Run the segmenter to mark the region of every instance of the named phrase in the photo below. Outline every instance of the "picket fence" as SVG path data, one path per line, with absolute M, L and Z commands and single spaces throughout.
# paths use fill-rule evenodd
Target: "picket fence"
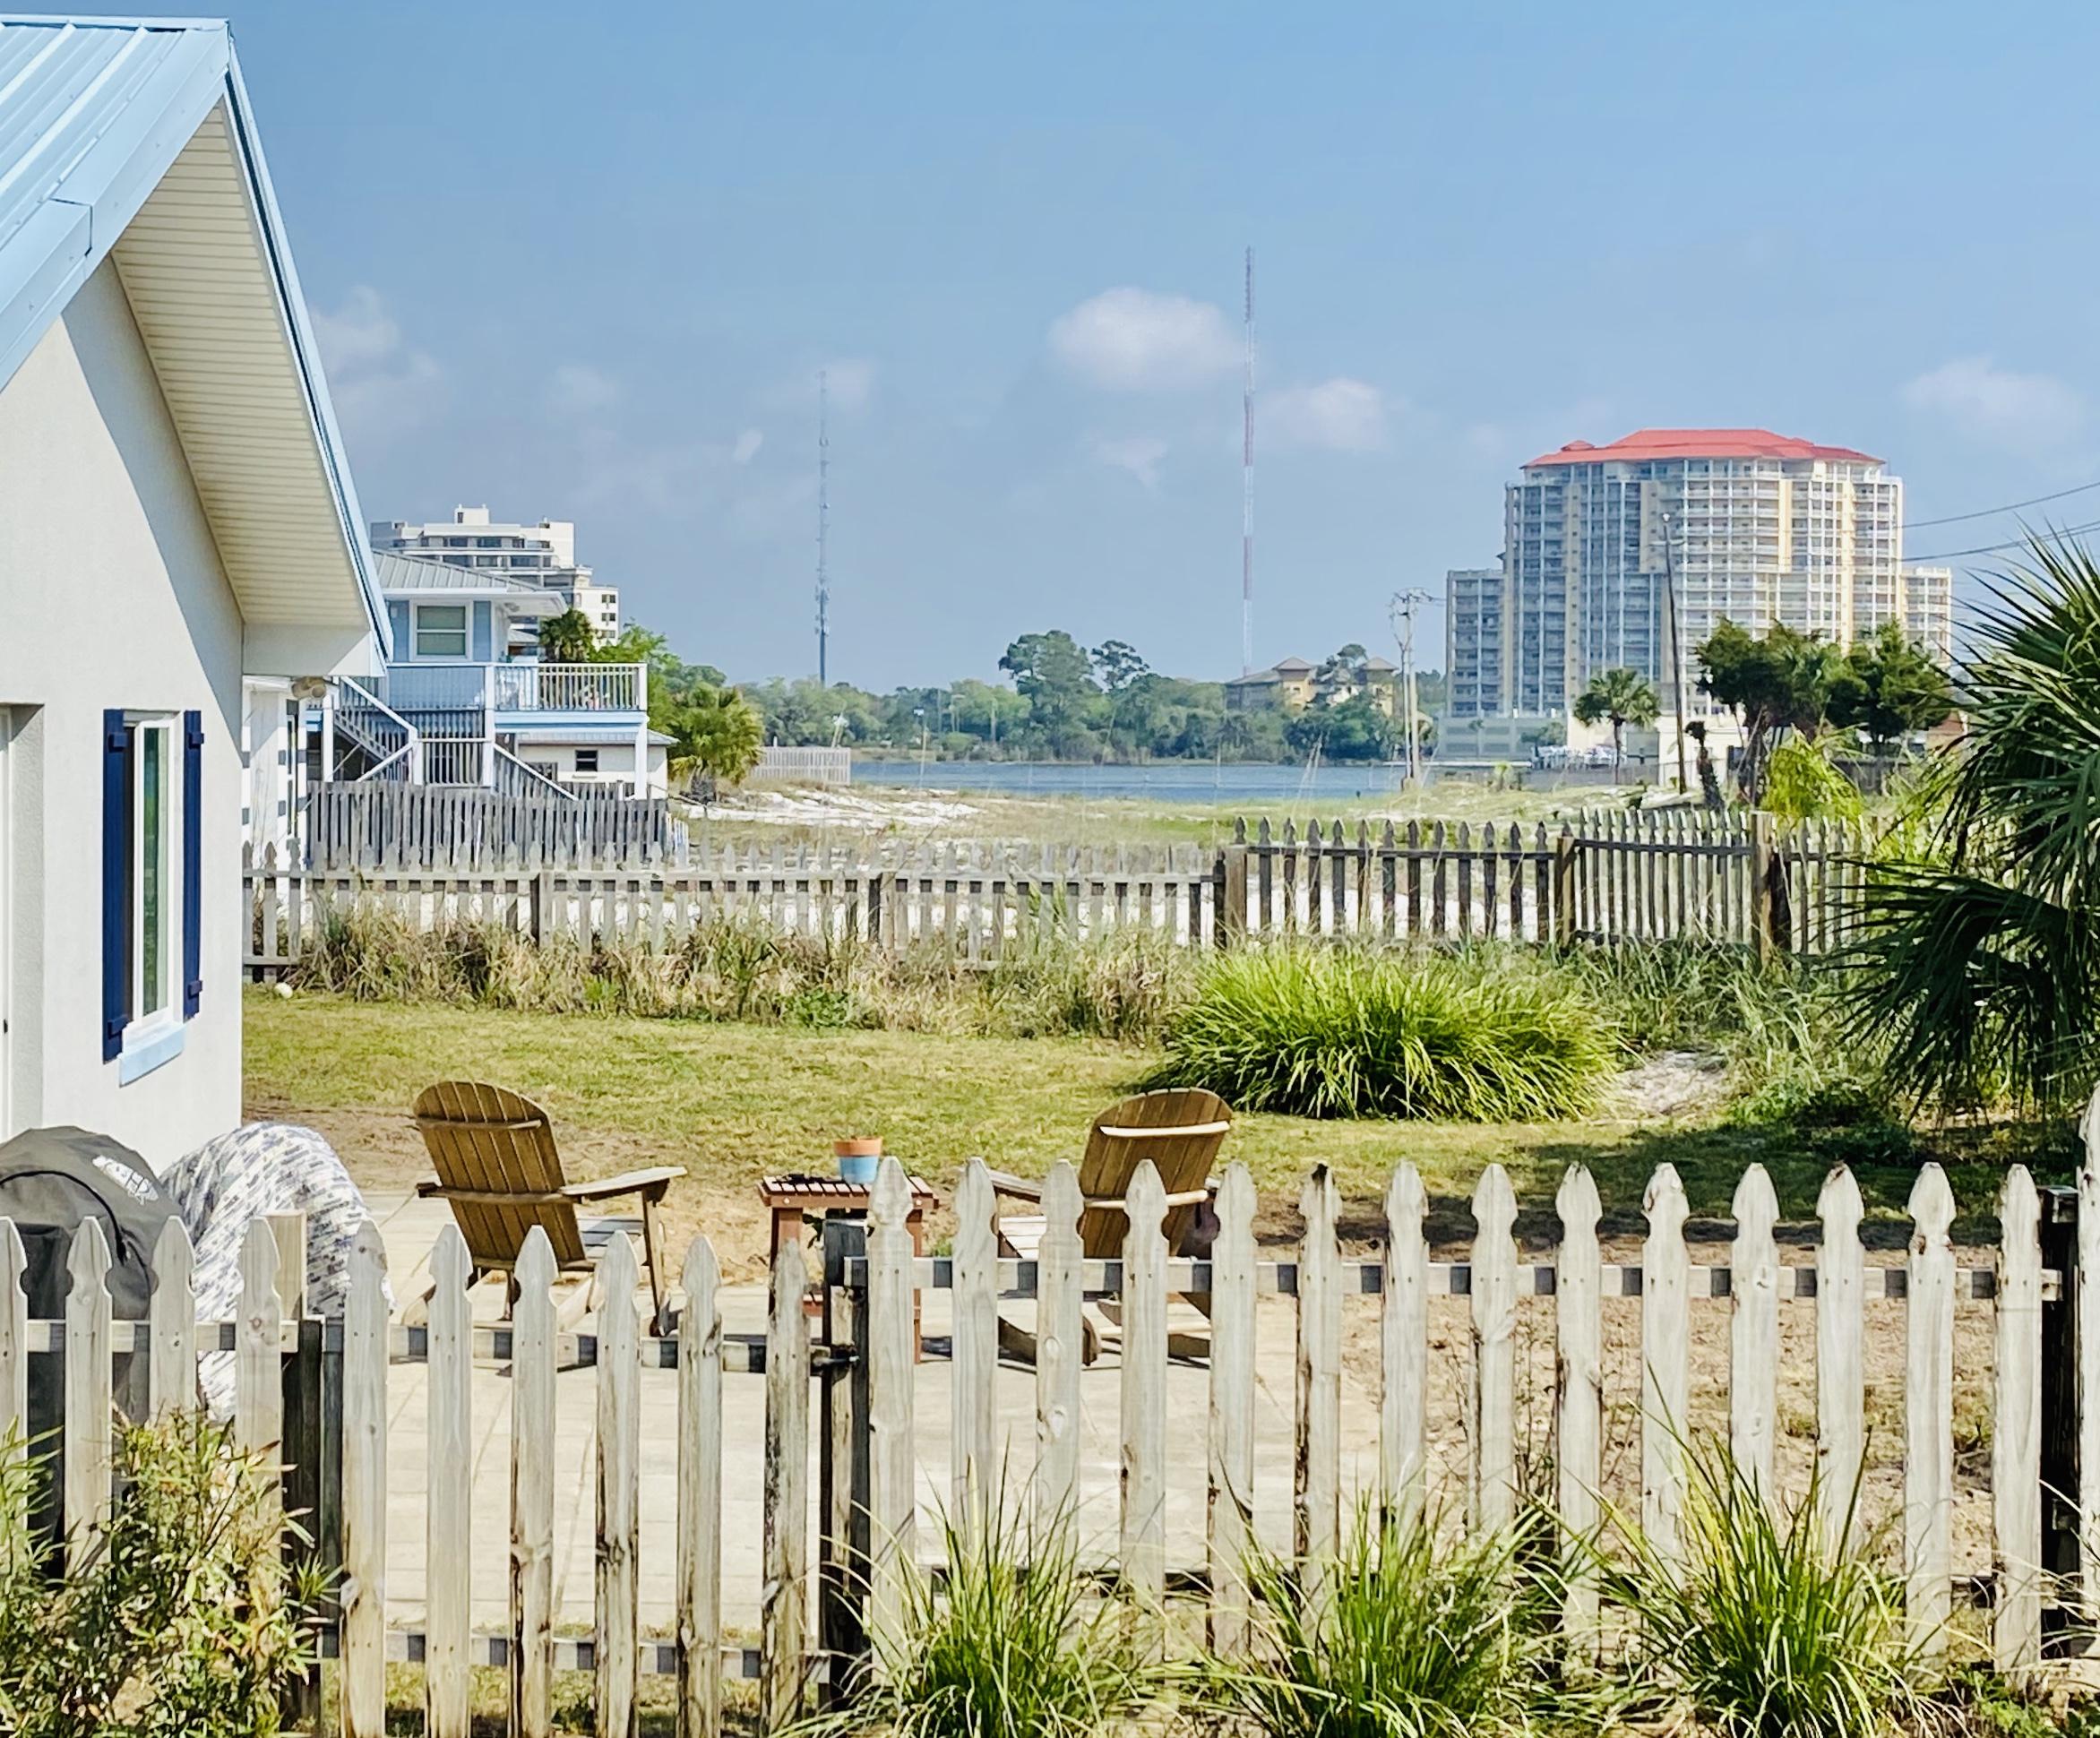
M 1219 1181 L 1215 1241 L 1199 1260 L 1175 1255 L 1162 1233 L 1167 1197 L 1149 1163 L 1136 1170 L 1118 1259 L 1084 1257 L 1077 1174 L 1060 1163 L 1044 1184 L 1045 1236 L 1034 1260 L 999 1256 L 992 1174 L 972 1160 L 958 1186 L 951 1255 L 915 1256 L 904 1168 L 886 1159 L 865 1222 L 832 1217 L 824 1231 L 822 1328 L 812 1346 L 805 1252 L 788 1246 L 774 1260 L 763 1343 L 723 1335 L 718 1258 L 704 1235 L 693 1242 L 667 1332 L 643 1330 L 633 1247 L 615 1234 L 599 1256 L 595 1312 L 572 1332 L 557 1317 L 552 1250 L 538 1230 L 525 1243 L 508 1321 L 474 1322 L 466 1246 L 448 1225 L 434 1252 L 426 1326 L 390 1321 L 382 1238 L 368 1222 L 355 1239 L 342 1319 L 323 1325 L 339 1371 L 325 1409 L 340 1422 L 340 1613 L 331 1635 L 349 1738 L 381 1738 L 389 1658 L 420 1662 L 431 1734 L 466 1734 L 472 1666 L 507 1668 L 514 1733 L 549 1734 L 556 1669 L 590 1671 L 598 1732 L 632 1734 L 642 1674 L 675 1677 L 681 1733 L 719 1734 L 726 1676 L 756 1677 L 762 1728 L 778 1729 L 816 1695 L 848 1695 L 857 1665 L 899 1635 L 922 1556 L 914 1408 L 941 1366 L 918 1361 L 917 1294 L 951 1293 L 951 1517 L 966 1533 L 986 1527 L 997 1494 L 1064 1517 L 1079 1496 L 1082 1300 L 1121 1301 L 1119 1518 L 1111 1565 L 1129 1597 L 1158 1608 L 1174 1587 L 1204 1602 L 1212 1645 L 1231 1651 L 1248 1636 L 1244 1566 L 1254 1527 L 1256 1301 L 1264 1293 L 1295 1300 L 1294 1549 L 1315 1564 L 1344 1538 L 1342 1310 L 1348 1295 L 1375 1298 L 1381 1343 L 1375 1466 L 1382 1501 L 1406 1519 L 1426 1514 L 1432 1297 L 1467 1300 L 1467 1523 L 1492 1530 L 1518 1512 L 1519 1300 L 1553 1300 L 1553 1503 L 1572 1528 L 1596 1523 L 1604 1481 L 1605 1298 L 1640 1298 L 1641 1525 L 1665 1561 L 1682 1551 L 1691 1299 L 1731 1301 L 1727 1441 L 1743 1475 L 1775 1499 L 1780 1309 L 1788 1299 L 1813 1299 L 1820 1498 L 1834 1527 L 1866 1448 L 1863 1351 L 1869 1299 L 1904 1300 L 1902 1574 L 1910 1639 L 1941 1651 L 1957 1596 L 1949 1535 L 1955 1488 L 1953 1350 L 1958 1301 L 1986 1299 L 1995 1318 L 1991 1493 L 1994 1569 L 1986 1584 L 1994 1660 L 2017 1674 L 2041 1657 L 2048 1551 L 2094 1537 L 2096 1484 L 2074 1470 L 2100 1461 L 2100 1158 L 2080 1171 L 2075 1230 L 2054 1229 L 2045 1267 L 2041 1198 L 2022 1168 L 2004 1179 L 1996 1267 L 1960 1269 L 1949 1235 L 1955 1202 L 1938 1166 L 1924 1166 L 1911 1195 L 1909 1253 L 1899 1269 L 1864 1262 L 1858 1188 L 1839 1168 L 1820 1193 L 1821 1242 L 1811 1267 L 1782 1265 L 1772 1183 L 1756 1166 L 1742 1177 L 1726 1262 L 1692 1264 L 1683 1188 L 1666 1165 L 1650 1181 L 1640 1265 L 1602 1260 L 1597 1190 L 1580 1167 L 1561 1182 L 1557 1260 L 1522 1260 L 1510 1179 L 1491 1166 L 1474 1192 L 1469 1258 L 1432 1260 L 1421 1178 L 1405 1163 L 1390 1177 L 1379 1256 L 1344 1255 L 1337 1183 L 1324 1167 L 1305 1181 L 1295 1260 L 1258 1260 L 1254 1184 L 1237 1163 Z M 65 1519 L 76 1539 L 90 1539 L 109 1511 L 113 1356 L 144 1352 L 156 1413 L 192 1404 L 197 1355 L 228 1349 L 237 1360 L 236 1438 L 256 1451 L 285 1440 L 280 1362 L 314 1325 L 285 1321 L 280 1240 L 259 1221 L 243 1246 L 238 1319 L 198 1324 L 180 1226 L 163 1236 L 148 1321 L 113 1321 L 99 1226 L 76 1234 L 64 1321 L 27 1319 L 22 1241 L 0 1220 L 0 1433 L 24 1418 L 28 1358 L 59 1354 L 65 1380 Z M 596 1571 L 590 1635 L 558 1635 L 554 1598 L 555 1370 L 594 1366 Z M 390 1365 L 426 1362 L 426 1592 L 419 1626 L 393 1622 L 386 1588 L 389 1424 L 419 1415 L 389 1400 Z M 641 1381 L 648 1369 L 676 1377 L 676 1617 L 667 1633 L 644 1633 L 639 1610 Z M 745 1371 L 764 1378 L 762 1608 L 732 1614 L 722 1606 L 722 1541 L 747 1512 L 725 1501 L 723 1413 L 724 1379 Z M 1035 1300 L 1033 1470 L 1024 1488 L 1009 1487 L 994 1389 L 1002 1298 Z M 508 1365 L 511 1469 L 508 1538 L 472 1534 L 473 1364 Z M 1200 1296 L 1211 1319 L 1205 1417 L 1168 1417 L 1169 1297 Z M 1169 1566 L 1165 1518 L 1170 1429 L 1177 1453 L 1204 1437 L 1208 1490 L 1204 1562 Z M 471 1630 L 469 1574 L 477 1551 L 509 1553 L 508 1623 L 494 1634 Z M 1562 1618 L 1577 1647 L 1603 1636 L 1597 1587 L 1579 1579 Z M 2100 1563 L 2088 1553 L 2070 1578 L 2093 1611 Z M 812 1431 L 821 1451 L 813 1540 L 809 1527 Z M 2045 1476 L 2065 1515 L 2044 1541 Z M 2053 1436 L 2066 1439 L 2070 1474 L 2044 1464 Z
M 1212 851 L 948 844 L 859 850 L 798 846 L 695 847 L 681 864 L 505 863 L 327 866 L 280 859 L 273 846 L 245 859 L 251 967 L 259 976 L 294 966 L 316 927 L 360 906 L 382 908 L 417 930 L 469 921 L 495 923 L 540 940 L 557 935 L 662 943 L 727 912 L 745 915 L 785 933 L 901 945 L 941 944 L 968 962 L 990 960 L 1047 926 L 1088 937 L 1133 928 L 1199 948 L 1284 934 L 1444 942 L 1499 938 L 1530 942 L 1655 941 L 1683 937 L 1769 951 L 1827 952 L 1840 944 L 1848 915 L 1856 908 L 1875 835 L 1863 825 L 1813 822 L 1781 831 L 1769 816 L 1683 811 L 1602 812 L 1556 823 L 1356 825 L 1236 824 L 1230 842 Z
M 470 784 L 419 784 L 332 780 L 314 784 L 302 802 L 298 830 L 306 863 L 330 869 L 439 868 L 534 865 L 654 865 L 682 861 L 686 847 L 686 830 L 663 797 L 639 797 L 573 786 L 532 793 L 503 793 Z

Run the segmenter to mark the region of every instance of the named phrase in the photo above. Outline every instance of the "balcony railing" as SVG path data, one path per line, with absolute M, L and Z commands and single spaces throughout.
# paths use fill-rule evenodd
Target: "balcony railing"
M 646 707 L 645 665 L 518 663 L 495 666 L 495 707 L 499 711 L 580 710 L 583 711 L 640 710 Z
M 384 699 L 395 708 L 410 711 L 642 711 L 646 706 L 646 667 L 641 665 L 556 664 L 521 662 L 495 664 L 398 663 L 389 667 Z

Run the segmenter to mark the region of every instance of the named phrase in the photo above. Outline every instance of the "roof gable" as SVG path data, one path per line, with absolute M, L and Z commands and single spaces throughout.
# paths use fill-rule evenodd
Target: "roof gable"
M 387 623 L 358 529 L 363 522 L 227 28 L 220 22 L 0 17 L 0 386 L 4 386 L 92 271 L 109 258 L 123 283 L 245 620 L 253 624 L 365 627 L 388 646 Z

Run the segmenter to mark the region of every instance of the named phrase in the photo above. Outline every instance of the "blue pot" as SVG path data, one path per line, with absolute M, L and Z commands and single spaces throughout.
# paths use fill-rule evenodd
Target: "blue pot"
M 879 1155 L 839 1156 L 836 1161 L 840 1179 L 848 1184 L 863 1188 L 872 1188 L 876 1179 L 882 1160 Z

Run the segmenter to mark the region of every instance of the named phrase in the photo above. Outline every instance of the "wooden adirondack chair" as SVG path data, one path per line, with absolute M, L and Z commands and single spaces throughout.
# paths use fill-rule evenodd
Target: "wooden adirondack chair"
M 432 1085 L 419 1095 L 412 1110 L 437 1174 L 417 1185 L 417 1195 L 448 1200 L 466 1242 L 476 1282 L 491 1272 L 511 1273 L 532 1226 L 545 1230 L 560 1270 L 589 1273 L 593 1267 L 577 1207 L 629 1195 L 640 1196 L 644 1259 L 658 1331 L 665 1321 L 666 1278 L 658 1209 L 671 1183 L 686 1174 L 682 1166 L 657 1166 L 585 1183 L 567 1183 L 548 1117 L 537 1105 L 505 1088 L 479 1083 L 450 1081 Z
M 1078 1172 L 1083 1204 L 1078 1226 L 1085 1259 L 1120 1259 L 1129 1224 L 1122 1200 L 1140 1160 L 1151 1160 L 1166 1193 L 1165 1237 L 1172 1254 L 1197 1258 L 1206 1253 L 1216 1233 L 1214 1164 L 1232 1123 L 1231 1109 L 1218 1096 L 1203 1088 L 1178 1088 L 1141 1093 L 1119 1101 L 1094 1119 Z M 1002 1252 L 1017 1259 L 1034 1260 L 1046 1223 L 1040 1214 L 1002 1215 L 996 1227 Z M 1089 1303 L 1082 1318 L 1083 1361 L 1092 1363 L 1104 1338 L 1120 1337 L 1119 1309 Z M 1041 1203 L 1041 1183 L 994 1171 L 994 1191 L 1000 1197 Z M 1035 1353 L 1034 1334 L 1002 1319 L 999 1331 L 1003 1351 L 1032 1362 Z M 1174 1333 L 1169 1348 L 1177 1355 L 1201 1355 L 1208 1347 L 1202 1337 Z M 1190 1295 L 1189 1302 L 1208 1314 L 1209 1295 Z

